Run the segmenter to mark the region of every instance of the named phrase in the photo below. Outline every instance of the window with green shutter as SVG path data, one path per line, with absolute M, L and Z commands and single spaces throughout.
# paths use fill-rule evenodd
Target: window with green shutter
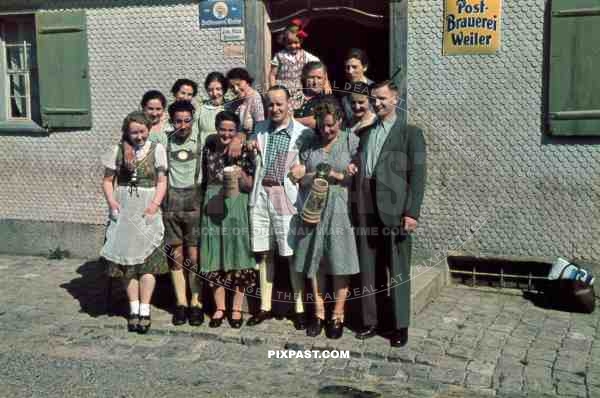
M 550 13 L 548 79 L 548 103 L 547 124 L 548 132 L 554 136 L 600 136 L 600 48 L 598 41 L 600 37 L 600 0 L 552 0 Z
M 60 130 L 85 129 L 91 128 L 90 92 L 88 68 L 86 25 L 84 10 L 73 12 L 40 12 L 35 14 L 15 15 L 0 15 L 0 133 L 44 133 Z

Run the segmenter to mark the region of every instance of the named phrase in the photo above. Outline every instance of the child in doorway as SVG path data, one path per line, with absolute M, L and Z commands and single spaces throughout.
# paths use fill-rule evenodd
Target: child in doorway
M 297 110 L 302 106 L 304 99 L 301 79 L 303 67 L 310 62 L 321 61 L 318 57 L 303 49 L 301 44 L 309 36 L 304 29 L 306 23 L 299 19 L 294 19 L 291 23 L 283 32 L 279 39 L 280 44 L 285 48 L 277 52 L 271 62 L 271 69 L 269 79 L 270 86 L 279 85 L 285 86 L 290 92 L 291 96 L 290 100 L 293 110 Z M 324 90 L 326 94 L 331 94 L 331 88 L 327 78 Z

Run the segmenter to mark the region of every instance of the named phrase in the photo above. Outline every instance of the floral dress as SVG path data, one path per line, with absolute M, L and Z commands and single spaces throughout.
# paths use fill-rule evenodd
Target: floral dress
M 265 113 L 261 95 L 255 91 L 252 94 L 245 98 L 235 100 L 228 104 L 227 109 L 233 111 L 240 119 L 242 126 L 242 130 L 247 133 L 251 132 L 257 122 L 265 120 Z
M 290 52 L 286 48 L 275 54 L 271 62 L 272 67 L 277 67 L 276 83 L 284 86 L 290 90 L 292 110 L 300 109 L 304 100 L 304 96 L 302 90 L 302 70 L 305 65 L 310 62 L 318 62 L 321 60 L 314 55 L 302 49 L 298 50 L 295 54 Z
M 217 151 L 219 137 L 215 134 L 208 137 L 203 152 L 202 159 L 203 175 L 202 188 L 204 195 L 201 228 L 201 270 L 206 276 L 211 286 L 221 285 L 246 287 L 256 285 L 256 275 L 255 271 L 256 263 L 250 244 L 248 209 L 248 193 L 241 190 L 236 197 L 225 197 L 223 191 L 223 172 L 225 167 L 236 164 L 224 153 Z M 254 174 L 254 162 L 246 154 L 236 165 L 241 167 L 250 175 Z

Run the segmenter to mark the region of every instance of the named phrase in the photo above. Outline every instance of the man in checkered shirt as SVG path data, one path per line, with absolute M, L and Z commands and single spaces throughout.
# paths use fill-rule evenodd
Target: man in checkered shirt
M 269 118 L 262 122 L 257 123 L 251 136 L 248 147 L 256 150 L 259 155 L 254 181 L 254 186 L 249 200 L 252 247 L 253 251 L 259 255 L 259 268 L 261 293 L 261 310 L 246 322 L 250 326 L 256 325 L 272 317 L 271 304 L 274 275 L 273 247 L 272 242 L 276 242 L 279 254 L 289 267 L 291 283 L 294 294 L 296 316 L 294 322 L 296 329 L 303 330 L 306 326 L 303 303 L 304 275 L 293 270 L 290 259 L 294 252 L 294 237 L 291 233 L 294 216 L 300 209 L 296 178 L 301 177 L 299 163 L 299 152 L 303 145 L 312 139 L 314 133 L 311 129 L 294 120 L 291 115 L 290 94 L 284 86 L 272 86 L 268 92 L 269 106 Z M 282 300 L 283 296 L 275 299 Z

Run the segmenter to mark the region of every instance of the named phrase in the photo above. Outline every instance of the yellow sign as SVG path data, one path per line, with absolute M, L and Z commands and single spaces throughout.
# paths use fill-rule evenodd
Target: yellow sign
M 496 52 L 500 46 L 501 36 L 500 31 L 501 9 L 501 0 L 445 0 L 443 43 L 443 55 L 464 54 L 488 54 Z

